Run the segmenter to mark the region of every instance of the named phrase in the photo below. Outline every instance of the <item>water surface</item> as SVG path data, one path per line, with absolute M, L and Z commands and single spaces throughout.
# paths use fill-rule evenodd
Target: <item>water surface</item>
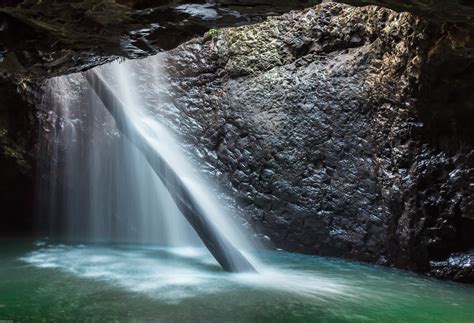
M 233 274 L 222 272 L 207 250 L 196 248 L 169 248 L 145 245 L 62 244 L 2 241 L 0 248 L 0 320 L 29 321 L 107 321 L 218 322 L 344 322 L 407 322 L 474 322 L 474 286 L 439 281 L 398 270 L 332 259 L 281 252 L 263 252 L 259 255 L 265 264 L 260 269 L 260 274 Z

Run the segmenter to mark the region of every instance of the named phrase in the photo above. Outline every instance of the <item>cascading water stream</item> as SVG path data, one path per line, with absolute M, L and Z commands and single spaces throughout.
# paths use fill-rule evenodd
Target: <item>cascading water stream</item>
M 63 238 L 99 241 L 130 241 L 155 242 L 173 246 L 203 246 L 192 228 L 226 271 L 248 271 L 254 269 L 240 250 L 245 250 L 250 245 L 225 214 L 213 195 L 180 150 L 180 145 L 163 125 L 143 107 L 151 105 L 138 94 L 145 73 L 148 86 L 155 89 L 166 86 L 160 77 L 159 60 L 155 57 L 136 62 L 114 63 L 86 74 L 98 97 L 89 88 L 80 74 L 57 78 L 50 81 L 50 94 L 47 104 L 52 105 L 57 124 L 52 147 L 57 165 L 50 170 L 53 179 L 47 191 L 49 204 L 41 209 L 48 214 L 46 221 L 49 233 Z M 159 106 L 162 101 L 159 95 L 152 95 L 153 104 Z M 108 115 L 103 103 L 112 116 Z
M 167 103 L 167 87 L 159 56 L 144 60 L 116 63 L 96 69 L 91 81 L 100 77 L 105 79 L 96 85 L 97 95 L 81 73 L 52 79 L 43 105 L 44 119 L 40 132 L 42 158 L 39 164 L 40 202 L 40 225 L 49 236 L 71 241 L 13 241 L 0 244 L 0 317 L 20 321 L 96 321 L 113 320 L 182 322 L 187 321 L 221 322 L 231 320 L 237 322 L 268 321 L 272 322 L 315 321 L 359 322 L 376 321 L 438 321 L 473 322 L 474 291 L 471 286 L 442 282 L 394 269 L 295 253 L 262 251 L 257 254 L 267 266 L 258 266 L 258 272 L 230 273 L 221 271 L 185 217 L 202 216 L 240 251 L 249 250 L 249 244 L 218 203 L 213 189 L 196 174 L 199 164 L 185 161 L 191 149 L 173 138 L 172 132 L 188 134 L 185 128 L 191 120 L 179 124 L 188 112 Z M 192 197 L 191 205 L 198 204 L 196 214 L 183 214 L 175 203 L 186 203 L 177 198 L 183 191 Z M 169 184 L 175 180 L 186 186 L 184 190 Z M 117 94 L 109 95 L 99 89 L 106 86 Z M 110 104 L 110 100 L 122 107 L 117 112 Z M 164 162 L 165 171 L 155 164 L 156 160 Z

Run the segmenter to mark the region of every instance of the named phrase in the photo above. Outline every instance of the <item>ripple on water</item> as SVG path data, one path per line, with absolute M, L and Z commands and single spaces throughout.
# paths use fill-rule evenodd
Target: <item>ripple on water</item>
M 146 294 L 152 297 L 177 301 L 177 299 L 212 293 L 227 292 L 232 289 L 245 287 L 254 289 L 271 290 L 295 294 L 304 297 L 318 297 L 332 295 L 343 295 L 350 298 L 349 286 L 342 281 L 332 280 L 308 272 L 286 269 L 270 269 L 264 266 L 260 266 L 259 273 L 234 274 L 222 272 L 218 265 L 205 249 L 188 247 L 173 248 L 137 246 L 133 247 L 117 246 L 113 248 L 105 246 L 75 246 L 58 245 L 42 247 L 21 258 L 22 261 L 40 268 L 57 268 L 61 270 L 81 277 L 97 279 L 118 285 L 128 290 Z
M 138 245 L 75 245 L 37 244 L 34 250 L 19 258 L 31 269 L 38 268 L 41 273 L 36 272 L 44 282 L 42 297 L 49 299 L 54 291 L 47 286 L 55 286 L 48 281 L 55 279 L 60 287 L 65 282 L 82 285 L 67 291 L 68 298 L 91 294 L 109 303 L 110 312 L 123 311 L 148 318 L 157 316 L 170 321 L 192 319 L 210 321 L 224 321 L 232 316 L 237 321 L 287 321 L 299 318 L 309 321 L 317 317 L 322 320 L 357 321 L 474 322 L 474 286 L 463 285 L 437 281 L 429 278 L 393 269 L 339 260 L 281 252 L 262 252 L 258 254 L 264 265 L 257 265 L 258 273 L 234 274 L 223 272 L 206 249 L 185 247 L 175 248 Z M 138 309 L 122 308 L 114 297 L 109 298 L 110 288 L 123 294 L 123 304 L 133 302 Z M 88 307 L 97 304 L 100 313 L 107 307 L 97 303 L 87 303 Z M 146 310 L 139 310 L 145 307 L 144 303 L 150 302 Z M 52 275 L 42 275 L 43 270 Z

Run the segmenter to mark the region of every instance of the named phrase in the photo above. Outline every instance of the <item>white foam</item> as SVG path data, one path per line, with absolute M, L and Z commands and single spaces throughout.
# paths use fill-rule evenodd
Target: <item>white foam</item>
M 205 294 L 226 292 L 233 288 L 250 288 L 264 291 L 270 290 L 293 294 L 303 297 L 322 298 L 331 295 L 335 297 L 341 295 L 348 296 L 350 287 L 343 282 L 318 276 L 313 272 L 309 272 L 287 269 L 265 269 L 257 274 L 231 274 L 223 272 L 209 253 L 204 249 L 187 247 L 181 248 L 173 248 L 138 246 L 133 247 L 127 246 L 109 247 L 92 245 L 88 246 L 54 246 L 44 247 L 28 254 L 20 260 L 39 268 L 58 268 L 63 272 L 88 279 L 93 279 L 152 297 L 161 299 L 167 302 L 176 302 L 183 298 L 196 297 Z

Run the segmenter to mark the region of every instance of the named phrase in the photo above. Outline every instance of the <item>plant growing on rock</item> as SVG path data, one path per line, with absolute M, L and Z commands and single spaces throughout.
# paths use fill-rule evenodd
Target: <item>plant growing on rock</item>
M 207 36 L 214 40 L 217 36 L 219 32 L 219 29 L 213 28 L 210 29 L 210 30 L 206 32 L 206 36 Z

